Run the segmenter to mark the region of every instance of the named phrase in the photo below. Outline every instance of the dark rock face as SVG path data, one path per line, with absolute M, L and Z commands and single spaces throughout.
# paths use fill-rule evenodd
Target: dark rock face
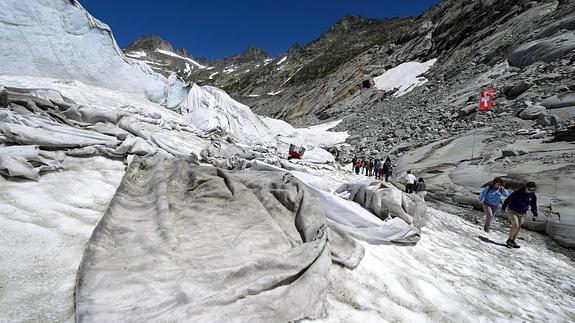
M 154 51 L 157 49 L 173 52 L 174 51 L 171 43 L 155 35 L 146 35 L 141 37 L 131 44 L 127 46 L 124 50 L 126 52 L 134 51 L 137 50 Z
M 542 114 L 538 116 L 536 120 L 536 124 L 544 127 L 553 126 L 558 126 L 561 122 L 561 118 L 555 115 L 546 114 Z
M 541 116 L 546 114 L 546 108 L 542 106 L 536 105 L 531 105 L 524 109 L 519 115 L 520 118 L 527 120 L 534 120 L 540 117 Z
M 561 141 L 574 142 L 575 140 L 575 124 L 571 124 L 570 126 L 565 129 L 564 129 L 557 131 L 551 141 Z
M 514 85 L 508 86 L 503 89 L 503 92 L 506 97 L 506 98 L 511 100 L 515 99 L 520 95 L 531 88 L 533 84 L 525 81 Z
M 561 57 L 567 53 L 575 50 L 575 32 L 570 32 L 554 37 L 539 39 L 522 45 L 514 51 L 511 54 L 508 59 L 510 65 L 518 67 L 528 66 L 536 62 L 551 62 Z
M 186 48 L 180 48 L 176 50 L 176 54 L 177 54 L 183 57 L 190 58 L 191 56 Z
M 555 95 L 545 99 L 541 101 L 541 105 L 544 106 L 549 109 L 554 109 L 566 107 L 571 106 L 575 106 L 575 92 L 570 92 L 572 93 L 564 93 Z
M 238 56 L 236 58 L 237 63 L 250 63 L 256 61 L 262 61 L 268 58 L 269 56 L 263 49 L 252 46 L 248 48 L 242 53 Z

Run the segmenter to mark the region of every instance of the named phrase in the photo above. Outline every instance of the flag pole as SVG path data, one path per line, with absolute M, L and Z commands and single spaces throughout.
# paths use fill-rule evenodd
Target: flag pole
M 475 158 L 474 157 L 474 153 L 476 141 L 477 131 L 477 123 L 478 115 L 480 112 L 480 110 L 477 110 L 475 116 L 474 128 L 473 133 L 474 133 L 473 140 L 472 150 L 471 159 Z
M 479 107 L 476 112 L 475 116 L 475 120 L 473 130 L 473 141 L 471 159 L 475 158 L 474 157 L 475 147 L 476 142 L 477 132 L 478 115 L 481 111 L 488 110 L 492 107 L 492 96 L 496 94 L 494 90 L 481 90 L 480 93 Z

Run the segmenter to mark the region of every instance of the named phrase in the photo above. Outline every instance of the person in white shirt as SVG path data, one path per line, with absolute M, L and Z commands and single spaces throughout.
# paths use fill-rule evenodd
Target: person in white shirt
M 405 179 L 405 192 L 408 193 L 412 193 L 414 192 L 415 184 L 417 180 L 417 178 L 412 174 L 410 170 L 408 170 Z

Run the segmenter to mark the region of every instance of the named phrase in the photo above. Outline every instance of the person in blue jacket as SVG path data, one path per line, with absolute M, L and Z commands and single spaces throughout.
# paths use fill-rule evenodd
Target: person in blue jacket
M 507 213 L 512 225 L 509 236 L 509 238 L 506 242 L 508 247 L 519 248 L 519 245 L 515 242 L 528 209 L 530 208 L 535 221 L 538 215 L 537 202 L 537 198 L 535 194 L 536 188 L 536 183 L 532 182 L 528 182 L 524 186 L 510 194 L 503 204 L 502 209 L 504 212 L 508 209 Z
M 498 210 L 502 202 L 502 199 L 510 195 L 503 187 L 503 179 L 497 176 L 491 183 L 480 192 L 479 199 L 483 206 L 483 208 L 486 218 L 485 217 L 484 231 L 489 233 L 491 222 L 494 216 Z

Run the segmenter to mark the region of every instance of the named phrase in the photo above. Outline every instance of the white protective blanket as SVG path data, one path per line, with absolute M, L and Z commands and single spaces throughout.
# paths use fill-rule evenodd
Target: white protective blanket
M 414 243 L 418 241 L 420 236 L 420 229 L 426 222 L 426 203 L 415 195 L 408 195 L 391 186 L 384 189 L 367 183 L 361 183 L 345 185 L 337 190 L 344 193 L 346 187 L 350 187 L 351 201 L 330 193 L 326 183 L 320 178 L 313 175 L 293 170 L 289 171 L 283 169 L 283 171 L 290 173 L 303 182 L 320 201 L 327 218 L 336 225 L 360 239 L 376 244 L 389 242 L 408 243 Z M 282 170 L 282 169 L 259 161 L 251 162 L 251 169 L 262 170 Z M 364 196 L 368 193 L 370 203 L 355 203 L 356 199 L 360 202 L 367 200 L 358 198 L 361 187 Z M 380 214 L 381 218 L 375 216 Z
M 332 259 L 349 267 L 355 267 L 363 255 L 363 249 L 350 237 L 336 228 L 329 230 L 319 202 L 301 183 L 285 172 L 271 171 L 227 171 L 216 168 L 190 165 L 184 159 L 155 157 L 134 158 L 104 216 L 96 228 L 88 244 L 79 270 L 76 291 L 76 319 L 81 322 L 128 321 L 254 322 L 282 322 L 321 317 L 325 311 L 330 266 Z

